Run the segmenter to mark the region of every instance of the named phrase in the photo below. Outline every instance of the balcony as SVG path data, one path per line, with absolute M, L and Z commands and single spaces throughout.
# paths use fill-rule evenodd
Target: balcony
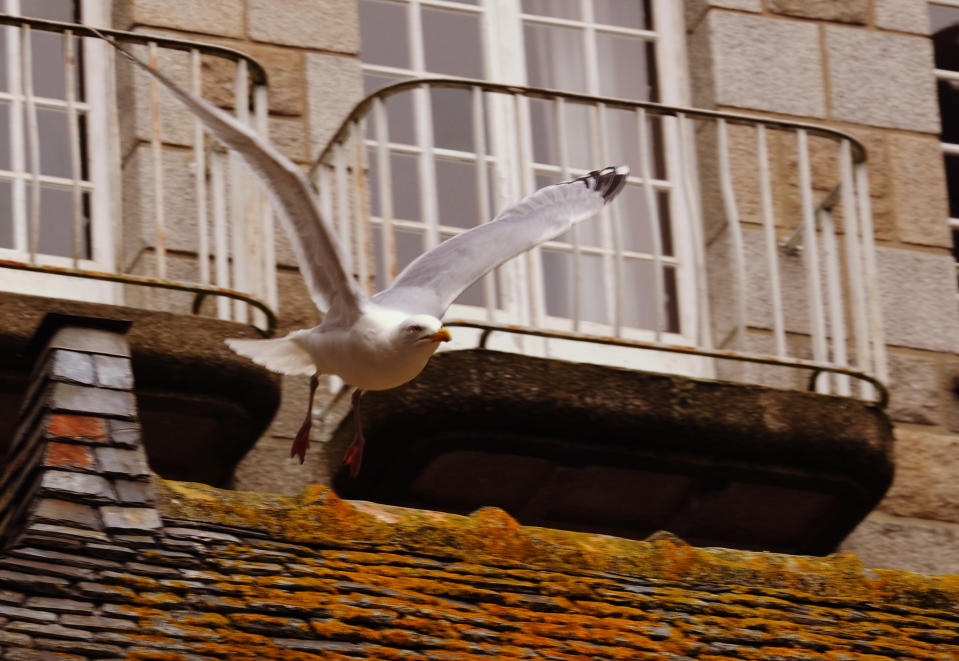
M 25 345 L 47 311 L 134 320 L 131 338 L 145 433 L 155 469 L 167 476 L 225 484 L 234 465 L 257 438 L 277 408 L 277 380 L 230 353 L 221 342 L 226 336 L 271 334 L 276 322 L 277 274 L 271 211 L 235 156 L 220 148 L 176 102 L 84 26 L 13 16 L 0 16 L 0 32 L 6 52 L 0 95 L 0 118 L 5 142 L 0 159 L 0 287 L 0 307 L 6 319 L 0 339 L 6 357 L 2 365 L 0 442 L 7 443 L 22 393 L 29 362 Z M 262 131 L 267 123 L 267 79 L 260 64 L 242 53 L 222 47 L 104 29 L 142 58 Z
M 543 185 L 581 175 L 598 165 L 628 163 L 633 171 L 625 190 L 603 214 L 497 270 L 462 295 L 447 314 L 458 352 L 437 356 L 419 379 L 395 391 L 369 394 L 365 424 L 370 448 L 367 468 L 357 481 L 338 473 L 337 490 L 350 497 L 466 513 L 483 504 L 501 505 L 525 523 L 641 537 L 664 527 L 698 543 L 810 553 L 829 552 L 877 502 L 891 480 L 890 428 L 885 416 L 887 368 L 879 309 L 866 152 L 856 139 L 829 128 L 768 118 L 453 79 L 409 80 L 380 89 L 360 103 L 312 168 L 315 182 L 350 255 L 351 267 L 370 292 L 384 287 L 419 253 L 492 217 L 496 210 Z M 352 432 L 346 419 L 329 445 L 330 465 L 336 465 Z

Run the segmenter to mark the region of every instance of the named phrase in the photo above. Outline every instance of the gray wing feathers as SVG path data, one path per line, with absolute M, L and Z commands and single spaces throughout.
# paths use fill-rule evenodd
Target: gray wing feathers
M 297 166 L 249 128 L 218 108 L 181 87 L 161 73 L 151 68 L 111 40 L 105 39 L 164 86 L 219 140 L 238 153 L 257 176 L 279 210 L 301 271 L 314 302 L 321 310 L 334 304 L 345 313 L 358 313 L 363 297 L 353 279 L 345 272 L 333 232 L 320 213 L 310 183 Z
M 452 302 L 468 287 L 495 267 L 537 245 L 560 235 L 577 222 L 595 214 L 623 188 L 629 169 L 622 166 L 592 172 L 582 178 L 543 188 L 497 216 L 494 220 L 450 239 L 431 251 L 421 255 L 403 270 L 391 287 L 373 297 L 377 304 L 404 310 L 412 314 L 423 313 L 441 317 Z

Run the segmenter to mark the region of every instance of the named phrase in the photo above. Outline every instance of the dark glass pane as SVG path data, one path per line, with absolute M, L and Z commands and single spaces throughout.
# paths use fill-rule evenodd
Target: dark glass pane
M 390 2 L 379 0 L 360 0 L 359 5 L 360 34 L 361 38 L 361 57 L 364 63 L 407 68 L 411 67 L 407 16 L 408 8 L 406 3 Z
M 72 190 L 43 186 L 41 190 L 40 207 L 40 222 L 38 240 L 38 252 L 50 255 L 73 256 L 73 217 Z M 89 216 L 84 212 L 78 238 L 81 258 L 89 258 Z M 32 212 L 32 196 L 28 182 L 27 191 L 27 211 L 29 220 Z
M 73 174 L 72 170 L 68 114 L 64 111 L 42 108 L 37 108 L 37 114 L 40 156 L 40 167 L 42 174 L 68 178 L 72 178 Z
M 471 228 L 480 223 L 476 213 L 478 208 L 476 182 L 476 169 L 474 164 L 442 159 L 435 159 L 439 220 L 440 224 L 454 227 Z
M 536 24 L 527 22 L 524 26 L 524 42 L 527 64 L 527 79 L 531 86 L 557 89 L 580 93 L 587 93 L 583 31 L 575 28 Z
M 75 0 L 21 0 L 20 15 L 49 20 L 74 23 L 79 22 L 79 9 Z
M 949 202 L 949 215 L 953 218 L 959 218 L 959 156 L 945 155 L 945 168 L 946 172 Z
M 31 31 L 31 41 L 34 94 L 38 96 L 62 99 L 66 96 L 65 88 L 64 47 L 63 38 L 59 33 L 36 31 Z
M 0 91 L 9 92 L 7 74 L 8 60 L 6 56 L 7 41 L 8 33 L 13 29 L 8 27 L 0 27 L 0 52 L 3 56 L 0 60 Z
M 581 5 L 580 0 L 522 0 L 521 8 L 524 13 L 540 15 L 566 19 L 581 20 L 582 18 L 580 10 Z
M 541 249 L 541 257 L 544 276 L 545 310 L 548 315 L 558 317 L 572 317 L 574 308 L 575 278 L 574 280 L 573 255 L 570 253 L 546 249 Z
M 12 192 L 12 186 L 10 181 L 0 181 L 0 247 L 5 248 L 14 248 L 13 231 Z
M 414 115 L 411 92 L 401 92 L 387 98 L 385 102 L 387 119 L 387 128 L 389 141 L 398 143 L 411 144 L 415 143 L 414 120 Z M 397 82 L 403 79 L 377 74 L 364 74 L 364 92 L 368 94 L 387 85 Z M 375 122 L 371 114 L 371 121 L 367 122 L 367 135 L 372 138 L 376 137 Z
M 445 88 L 430 88 L 430 94 L 433 119 L 434 143 L 436 147 L 468 151 L 473 151 L 473 118 L 471 92 L 467 89 Z
M 605 24 L 641 29 L 651 29 L 651 24 L 648 3 L 641 0 L 593 0 L 593 12 L 595 22 Z
M 942 129 L 941 138 L 943 142 L 954 143 L 959 143 L 959 81 L 938 80 L 938 96 Z
M 9 125 L 11 118 L 11 109 L 9 103 L 0 103 L 0 169 L 11 170 L 10 149 L 9 139 L 10 133 Z
M 655 78 L 655 66 L 650 60 L 655 57 L 651 43 L 641 38 L 601 32 L 596 34 L 596 42 L 599 61 L 600 95 L 646 101 L 656 99 Z
M 676 274 L 676 269 L 672 267 L 664 267 L 664 280 L 666 316 L 667 324 L 665 330 L 676 333 L 680 333 L 679 314 L 679 305 L 678 288 Z
M 432 73 L 443 74 L 473 78 L 483 78 L 483 61 L 480 26 L 480 18 L 478 14 L 423 7 L 421 10 L 426 70 Z
M 422 232 L 407 230 L 394 229 L 394 236 L 396 251 L 397 272 L 398 274 L 410 263 L 423 252 L 424 246 Z
M 394 217 L 409 220 L 421 220 L 418 158 L 412 155 L 393 153 L 390 159 L 391 168 L 394 211 Z

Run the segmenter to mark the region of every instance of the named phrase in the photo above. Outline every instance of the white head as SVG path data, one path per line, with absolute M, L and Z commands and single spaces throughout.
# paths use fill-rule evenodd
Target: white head
M 395 329 L 395 340 L 398 344 L 420 348 L 429 347 L 430 352 L 436 349 L 441 342 L 445 342 L 451 339 L 449 331 L 442 327 L 442 322 L 434 316 L 424 314 L 410 316 L 403 320 Z

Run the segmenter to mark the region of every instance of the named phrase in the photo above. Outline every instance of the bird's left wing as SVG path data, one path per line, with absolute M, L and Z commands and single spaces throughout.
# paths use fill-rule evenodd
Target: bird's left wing
M 622 190 L 629 172 L 628 166 L 619 166 L 593 171 L 580 178 L 543 188 L 498 215 L 495 219 L 448 240 L 429 252 L 422 254 L 403 270 L 391 287 L 374 296 L 372 302 L 414 314 L 430 314 L 440 318 L 456 298 L 468 287 L 488 272 L 511 258 L 563 233 L 576 222 L 592 216 Z
M 100 36 L 158 81 L 177 99 L 219 140 L 239 154 L 261 182 L 279 211 L 301 271 L 314 303 L 325 313 L 328 305 L 347 317 L 358 316 L 364 297 L 354 280 L 345 271 L 334 233 L 321 214 L 309 181 L 293 162 L 248 127 L 217 107 L 181 87 L 170 79 L 141 61 L 106 36 Z

